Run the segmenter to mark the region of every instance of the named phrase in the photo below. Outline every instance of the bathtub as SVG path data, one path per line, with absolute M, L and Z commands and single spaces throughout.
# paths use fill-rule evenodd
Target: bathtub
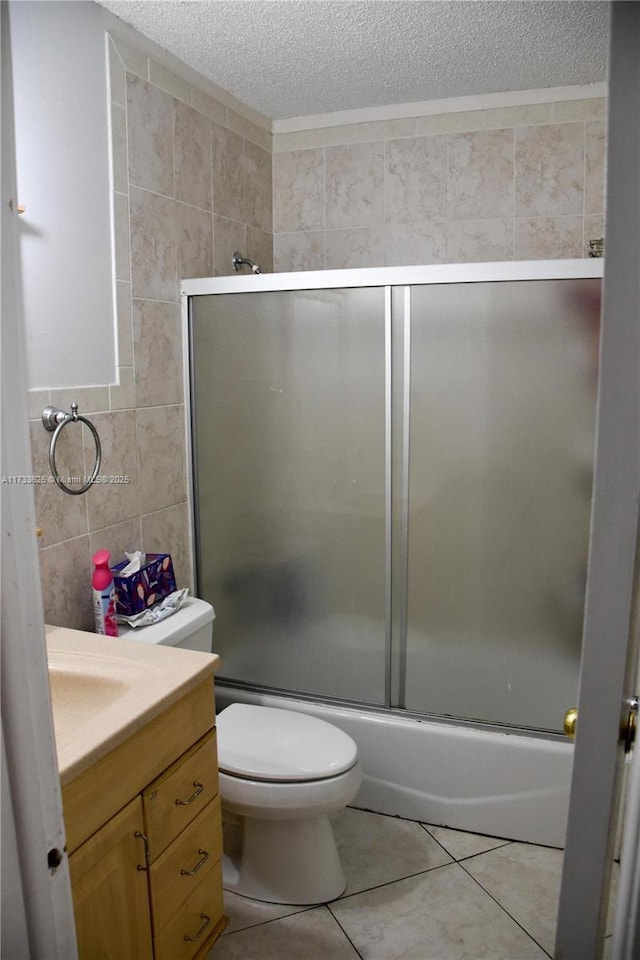
M 573 749 L 570 743 L 507 732 L 494 732 L 353 707 L 327 704 L 241 689 L 216 683 L 216 707 L 218 711 L 233 702 L 245 702 L 305 712 L 331 722 L 349 734 L 357 743 L 364 781 L 351 806 L 431 824 L 556 847 L 564 847 Z

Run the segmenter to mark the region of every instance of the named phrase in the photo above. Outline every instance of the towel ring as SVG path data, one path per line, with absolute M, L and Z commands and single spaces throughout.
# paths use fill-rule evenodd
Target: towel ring
M 44 409 L 42 415 L 42 421 L 46 430 L 53 433 L 51 440 L 49 452 L 49 462 L 53 478 L 56 484 L 66 493 L 73 496 L 81 495 L 87 491 L 95 481 L 100 468 L 102 452 L 99 435 L 90 420 L 78 414 L 78 405 L 74 401 L 71 405 L 71 413 L 49 406 Z M 84 423 L 92 433 L 96 450 L 96 459 L 93 471 L 89 478 L 83 485 L 76 489 L 72 489 L 63 482 L 59 475 L 55 461 L 55 450 L 60 435 L 64 427 L 71 422 L 77 422 Z

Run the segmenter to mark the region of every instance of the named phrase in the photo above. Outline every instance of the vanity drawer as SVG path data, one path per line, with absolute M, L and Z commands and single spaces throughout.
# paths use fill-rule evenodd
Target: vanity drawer
M 220 870 L 220 852 L 222 848 L 222 832 L 220 799 L 218 795 L 207 806 L 175 840 L 153 864 L 150 869 L 150 888 L 153 918 L 156 935 L 163 928 L 182 904 L 213 868 Z
M 146 830 L 149 847 L 149 858 L 152 863 L 218 793 L 217 747 L 214 729 L 199 741 L 144 790 L 142 795 Z
M 224 915 L 221 860 L 215 866 L 201 882 L 181 908 L 154 939 L 154 960 L 187 960 L 204 954 L 204 948 L 208 949 L 227 924 L 228 920 Z

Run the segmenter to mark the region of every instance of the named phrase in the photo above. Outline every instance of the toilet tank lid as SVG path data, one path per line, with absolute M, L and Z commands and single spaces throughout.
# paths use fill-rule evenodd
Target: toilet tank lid
M 157 623 L 138 628 L 126 627 L 121 624 L 119 630 L 119 636 L 145 643 L 177 646 L 189 636 L 211 623 L 215 618 L 214 608 L 206 601 L 193 597 L 187 597 L 180 609 L 173 614 Z
M 234 703 L 222 710 L 216 719 L 219 767 L 221 771 L 245 778 L 268 781 L 303 781 L 329 778 L 349 770 L 357 762 L 357 746 L 351 737 L 335 726 L 317 717 L 295 711 L 242 703 Z

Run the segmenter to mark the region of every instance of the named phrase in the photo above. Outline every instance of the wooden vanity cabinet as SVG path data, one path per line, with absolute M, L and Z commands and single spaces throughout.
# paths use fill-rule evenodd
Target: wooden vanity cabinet
M 130 737 L 77 778 L 63 787 L 63 801 L 80 960 L 201 960 L 229 921 L 224 917 L 222 883 L 222 833 L 218 777 L 213 684 L 211 679 Z M 105 819 L 107 807 L 113 815 Z

